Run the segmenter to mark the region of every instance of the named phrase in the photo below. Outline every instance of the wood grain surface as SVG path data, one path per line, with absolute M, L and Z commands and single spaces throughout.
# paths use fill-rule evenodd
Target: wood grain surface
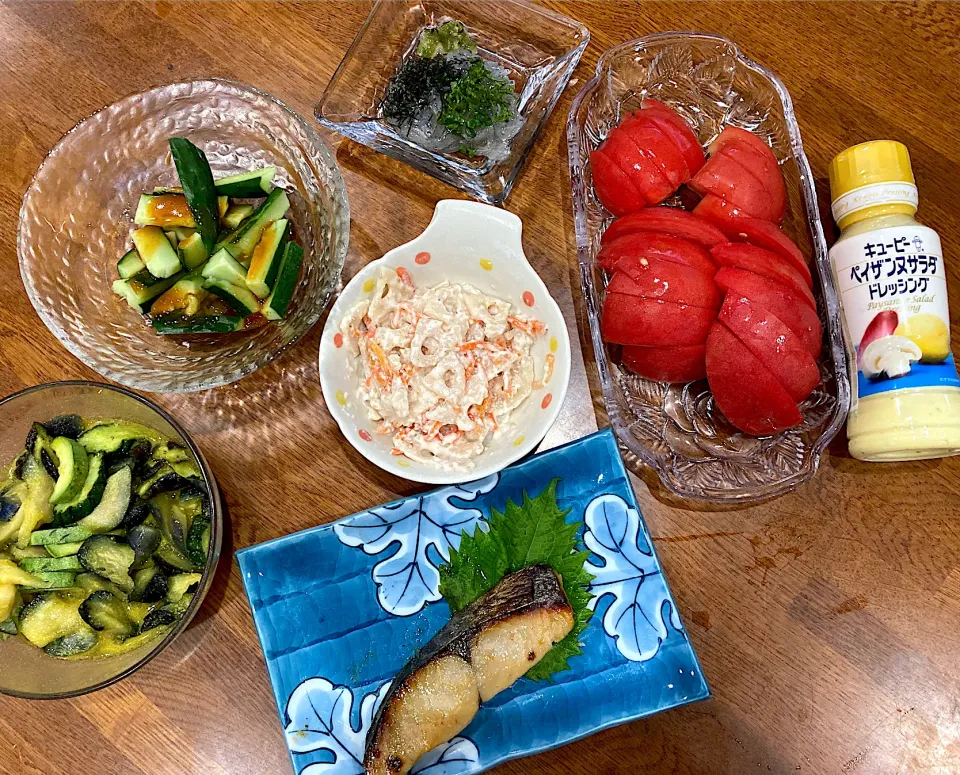
M 960 524 L 956 518 L 960 460 L 869 466 L 849 458 L 843 438 L 834 442 L 815 479 L 795 493 L 757 507 L 716 511 L 691 507 L 667 496 L 651 476 L 634 484 L 713 695 L 711 700 L 607 731 L 543 755 L 503 765 L 497 773 L 613 774 L 811 773 L 815 774 L 960 773 Z M 36 703 L 0 697 L 0 773 L 19 775 L 289 775 L 291 768 L 233 551 L 410 493 L 415 488 L 370 466 L 342 440 L 322 401 L 316 374 L 319 326 L 279 360 L 233 386 L 185 396 L 154 396 L 193 433 L 216 473 L 229 507 L 227 536 L 215 585 L 195 623 L 151 665 L 112 688 L 74 700 Z M 954 3 L 548 3 L 589 25 L 593 40 L 506 205 L 524 219 L 526 250 L 574 324 L 577 318 L 588 367 L 577 374 L 564 414 L 564 432 L 579 435 L 594 427 L 593 403 L 604 423 L 577 280 L 564 128 L 569 103 L 605 48 L 630 38 L 674 28 L 723 33 L 781 76 L 791 93 L 824 204 L 826 167 L 834 152 L 864 139 L 892 137 L 909 145 L 921 194 L 921 218 L 943 236 L 955 310 L 960 308 L 960 101 L 960 12 Z M 266 89 L 307 117 L 370 8 L 368 2 L 0 2 L 0 277 L 0 394 L 45 381 L 98 376 L 67 354 L 32 310 L 17 274 L 16 227 L 21 196 L 48 149 L 79 119 L 127 94 L 170 81 L 201 76 L 231 77 Z M 346 274 L 423 230 L 438 199 L 457 195 L 451 188 L 363 147 L 324 133 L 344 172 L 353 216 Z

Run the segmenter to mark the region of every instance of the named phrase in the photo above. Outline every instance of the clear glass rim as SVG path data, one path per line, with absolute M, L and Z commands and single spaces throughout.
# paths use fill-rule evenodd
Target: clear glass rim
M 187 393 L 216 388 L 239 380 L 269 363 L 295 344 L 312 329 L 323 314 L 339 284 L 349 245 L 350 208 L 348 195 L 339 166 L 313 125 L 285 103 L 267 92 L 241 81 L 219 78 L 201 78 L 175 81 L 136 92 L 132 92 L 82 118 L 61 136 L 45 156 L 32 176 L 23 196 L 17 224 L 17 252 L 21 281 L 35 311 L 46 327 L 73 356 L 102 376 L 132 388 L 161 393 Z M 217 378 L 199 383 L 183 380 L 162 390 L 136 384 L 124 373 L 118 372 L 107 366 L 91 363 L 51 316 L 41 302 L 40 295 L 26 273 L 27 256 L 22 234 L 27 215 L 27 207 L 37 180 L 50 160 L 60 153 L 69 137 L 87 122 L 107 110 L 150 93 L 178 87 L 201 87 L 206 84 L 229 87 L 241 92 L 247 92 L 272 102 L 288 114 L 301 127 L 309 141 L 332 173 L 333 183 L 332 199 L 341 203 L 345 228 L 336 230 L 328 260 L 333 262 L 336 280 L 324 294 L 308 317 L 302 330 L 281 346 L 245 363 L 239 368 L 224 372 Z
M 817 471 L 821 455 L 845 423 L 850 403 L 850 388 L 840 318 L 839 301 L 829 261 L 825 236 L 820 218 L 812 169 L 804 151 L 791 97 L 782 81 L 769 69 L 744 55 L 734 42 L 720 35 L 693 31 L 666 31 L 623 42 L 604 51 L 598 59 L 593 78 L 586 82 L 572 101 L 567 122 L 567 141 L 571 175 L 581 164 L 582 152 L 577 134 L 577 116 L 584 102 L 599 84 L 609 59 L 625 51 L 641 49 L 650 45 L 694 40 L 715 43 L 727 47 L 744 66 L 764 77 L 773 85 L 781 102 L 794 158 L 799 170 L 805 220 L 813 245 L 816 265 L 827 313 L 827 329 L 833 376 L 837 386 L 837 401 L 830 421 L 812 445 L 809 465 L 803 470 L 762 488 L 749 491 L 743 489 L 731 490 L 729 494 L 706 494 L 702 490 L 681 486 L 670 476 L 663 461 L 641 444 L 629 442 L 631 435 L 612 394 L 612 377 L 607 366 L 604 343 L 597 326 L 590 323 L 590 333 L 607 413 L 619 444 L 657 474 L 660 484 L 673 494 L 695 501 L 718 504 L 747 504 L 772 499 L 792 490 L 811 479 Z M 582 294 L 587 299 L 591 259 L 586 220 L 586 205 L 574 184 L 573 191 L 575 233 Z
M 127 677 L 149 662 L 175 640 L 188 626 L 205 599 L 215 575 L 221 549 L 223 529 L 222 502 L 218 488 L 212 472 L 199 449 L 184 428 L 165 410 L 146 398 L 124 387 L 86 380 L 69 380 L 45 383 L 25 388 L 0 399 L 0 407 L 27 395 L 64 387 L 83 387 L 114 392 L 137 401 L 153 411 L 171 426 L 183 439 L 200 467 L 212 504 L 211 536 L 207 559 L 197 593 L 185 613 L 165 637 L 157 642 L 151 650 L 135 663 L 119 673 L 88 687 L 71 691 L 43 694 L 16 691 L 0 686 L 0 694 L 26 699 L 62 699 L 80 696 L 109 686 Z

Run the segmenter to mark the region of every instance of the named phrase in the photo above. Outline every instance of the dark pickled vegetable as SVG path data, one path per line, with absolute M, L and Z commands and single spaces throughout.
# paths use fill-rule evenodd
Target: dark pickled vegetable
M 50 436 L 55 437 L 65 437 L 76 441 L 84 431 L 84 424 L 82 419 L 79 415 L 73 414 L 66 414 L 56 416 L 43 424 Z
M 134 549 L 135 557 L 132 567 L 136 569 L 142 567 L 160 545 L 161 537 L 160 531 L 156 528 L 148 525 L 140 524 L 130 529 L 127 536 L 127 543 Z
M 154 565 L 142 569 L 136 572 L 134 578 L 134 587 L 130 594 L 129 599 L 133 602 L 143 602 L 148 603 L 157 602 L 165 598 L 168 590 L 168 581 L 166 576 L 159 566 Z
M 81 654 L 93 648 L 97 642 L 97 634 L 89 628 L 84 628 L 72 633 L 59 637 L 47 645 L 44 650 L 48 655 L 58 657 L 69 657 Z
M 145 617 L 141 628 L 144 632 L 158 627 L 170 625 L 177 621 L 178 615 L 171 611 L 164 608 L 153 610 Z
M 97 631 L 109 631 L 118 641 L 133 636 L 138 628 L 128 613 L 122 600 L 105 590 L 93 592 L 80 606 L 79 611 L 81 618 L 92 628 Z

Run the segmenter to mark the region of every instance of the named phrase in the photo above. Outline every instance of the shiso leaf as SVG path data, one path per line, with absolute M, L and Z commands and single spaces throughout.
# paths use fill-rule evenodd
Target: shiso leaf
M 491 589 L 508 574 L 535 564 L 548 564 L 560 575 L 565 593 L 574 613 L 574 629 L 550 650 L 526 675 L 533 680 L 545 680 L 569 667 L 568 660 L 582 653 L 579 638 L 593 614 L 587 607 L 592 597 L 588 587 L 593 576 L 584 569 L 589 552 L 578 549 L 577 534 L 583 523 L 565 521 L 570 510 L 561 510 L 556 500 L 556 479 L 535 498 L 530 498 L 525 491 L 520 505 L 508 500 L 503 512 L 492 509 L 487 532 L 478 528 L 472 535 L 464 535 L 457 550 L 452 550 L 449 562 L 440 567 L 440 591 L 454 614 Z

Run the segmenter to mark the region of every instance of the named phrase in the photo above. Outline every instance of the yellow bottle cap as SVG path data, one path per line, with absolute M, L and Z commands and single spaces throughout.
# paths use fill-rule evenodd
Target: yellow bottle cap
M 830 164 L 829 174 L 833 214 L 841 229 L 862 218 L 897 213 L 913 215 L 917 210 L 918 196 L 908 150 L 901 142 L 883 140 L 864 143 L 848 148 L 837 155 Z

